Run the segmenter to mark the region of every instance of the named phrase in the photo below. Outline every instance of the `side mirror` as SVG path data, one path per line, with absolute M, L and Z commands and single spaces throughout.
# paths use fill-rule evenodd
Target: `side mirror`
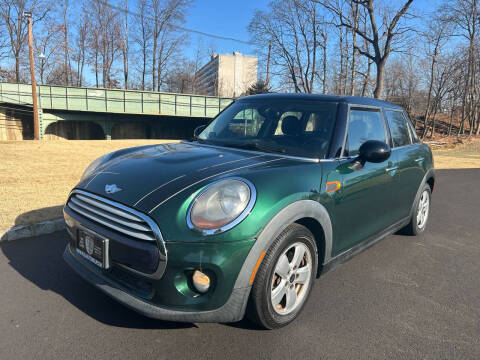
M 391 154 L 391 149 L 389 145 L 384 142 L 375 140 L 369 140 L 362 144 L 359 149 L 359 158 L 364 161 L 375 163 L 380 163 L 387 160 Z
M 194 131 L 193 138 L 195 140 L 196 140 L 201 132 L 205 129 L 207 125 L 201 125 L 197 127 L 196 127 Z

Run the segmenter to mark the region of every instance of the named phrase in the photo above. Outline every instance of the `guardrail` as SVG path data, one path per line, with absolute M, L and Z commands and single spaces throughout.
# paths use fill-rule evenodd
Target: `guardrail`
M 196 95 L 158 92 L 115 89 L 68 87 L 49 85 L 37 85 L 38 104 L 41 109 L 111 113 L 120 113 L 193 117 L 212 118 L 233 101 L 233 99 Z M 31 85 L 12 83 L 0 83 L 0 102 L 23 105 L 32 105 Z

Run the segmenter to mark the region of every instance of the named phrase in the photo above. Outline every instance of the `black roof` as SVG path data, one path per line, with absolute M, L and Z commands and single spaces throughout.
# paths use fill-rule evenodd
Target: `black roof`
M 395 108 L 402 109 L 402 107 L 396 104 L 385 101 L 379 99 L 363 97 L 354 96 L 332 95 L 309 94 L 301 93 L 271 93 L 267 94 L 252 95 L 240 98 L 238 101 L 244 101 L 268 99 L 302 100 L 318 101 L 335 102 L 342 102 L 352 104 L 365 105 L 369 105 L 373 106 Z

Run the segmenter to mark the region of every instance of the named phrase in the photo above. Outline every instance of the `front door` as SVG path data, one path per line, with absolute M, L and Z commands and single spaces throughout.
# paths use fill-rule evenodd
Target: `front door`
M 349 114 L 347 137 L 343 157 L 340 161 L 336 171 L 342 176 L 342 188 L 335 196 L 335 227 L 337 235 L 334 252 L 337 254 L 374 235 L 386 228 L 394 222 L 391 211 L 391 200 L 395 193 L 394 178 L 396 171 L 396 165 L 392 157 L 381 163 L 360 163 L 357 158 L 360 146 L 367 140 L 377 140 L 389 143 L 386 129 L 381 110 L 376 108 L 350 107 Z

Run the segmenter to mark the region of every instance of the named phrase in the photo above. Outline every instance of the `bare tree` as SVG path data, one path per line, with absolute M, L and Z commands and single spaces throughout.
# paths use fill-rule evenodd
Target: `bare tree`
M 351 68 L 350 91 L 350 95 L 353 96 L 355 95 L 355 88 L 356 68 L 356 64 L 357 42 L 357 33 L 356 31 L 359 27 L 359 8 L 358 3 L 352 0 L 351 3 L 351 14 L 353 26 L 353 29 L 351 29 L 352 35 L 352 61 Z
M 138 18 L 137 25 L 135 29 L 135 43 L 139 46 L 141 61 L 140 72 L 141 84 L 140 88 L 144 91 L 146 88 L 147 63 L 150 55 L 149 49 L 149 45 L 151 40 L 152 32 L 148 19 L 148 13 L 147 0 L 138 0 L 137 6 L 137 10 Z
M 150 9 L 151 17 L 147 18 L 151 21 L 152 31 L 152 47 L 151 51 L 152 57 L 152 88 L 159 91 L 162 83 L 163 74 L 166 66 L 171 57 L 175 52 L 182 41 L 184 36 L 176 31 L 175 26 L 184 22 L 184 15 L 186 10 L 190 3 L 188 0 L 147 0 Z
M 268 42 L 272 44 L 271 52 L 272 68 L 276 68 L 277 75 L 283 72 L 287 74 L 295 92 L 313 93 L 315 89 L 315 80 L 317 76 L 317 57 L 320 47 L 318 7 L 317 2 L 310 0 L 303 1 L 297 0 L 275 0 L 270 3 L 268 12 L 259 10 L 255 12 L 248 28 L 253 40 L 257 45 L 260 52 Z M 273 76 L 276 71 L 272 71 Z
M 371 66 L 373 62 L 371 58 L 366 57 L 367 62 L 363 72 L 359 71 L 356 72 L 363 78 L 361 88 L 361 96 L 366 96 L 370 81 Z M 370 37 L 371 36 L 368 29 L 368 14 L 363 7 L 360 12 L 359 26 L 363 27 L 362 28 L 364 33 Z M 362 48 L 363 52 L 368 53 L 370 52 L 370 43 L 364 38 L 362 38 Z
M 88 25 L 88 21 L 84 14 L 78 23 L 76 27 L 75 50 L 74 54 L 72 57 L 76 64 L 76 72 L 78 76 L 77 79 L 76 85 L 81 87 L 83 83 L 83 76 L 84 70 L 87 54 L 87 43 Z
M 419 63 L 411 51 L 406 54 L 394 58 L 386 65 L 385 89 L 386 100 L 402 105 L 409 113 L 415 111 L 414 106 L 420 95 L 419 90 L 420 77 L 419 76 Z
M 322 93 L 325 94 L 327 93 L 327 74 L 328 52 L 328 36 L 329 34 L 328 29 L 325 23 L 317 29 L 319 29 L 319 34 L 320 41 L 319 45 L 322 51 L 322 74 L 321 78 L 322 84 Z
M 462 110 L 461 123 L 459 129 L 458 134 L 465 132 L 465 123 L 467 119 L 470 126 L 470 134 L 474 133 L 476 124 L 480 122 L 479 107 L 480 109 L 477 79 L 479 77 L 477 66 L 479 60 L 478 37 L 478 29 L 480 25 L 480 0 L 454 0 L 456 1 L 446 2 L 444 9 L 447 21 L 455 25 L 455 29 L 457 34 L 467 41 L 468 51 L 466 68 L 467 72 L 464 81 L 464 88 L 462 100 Z M 480 133 L 480 126 L 477 126 L 476 134 Z
M 123 5 L 124 12 L 123 27 L 122 37 L 121 50 L 123 58 L 123 66 L 124 84 L 124 88 L 127 89 L 128 87 L 129 63 L 129 32 L 128 25 L 129 21 L 128 2 L 127 0 L 124 0 Z
M 57 65 L 55 59 L 59 54 L 63 46 L 63 39 L 60 37 L 64 29 L 52 19 L 46 23 L 45 30 L 37 36 L 35 38 L 35 49 L 42 54 L 44 57 L 35 63 L 39 76 L 40 83 L 45 85 L 46 78 L 51 70 Z
M 195 76 L 195 62 L 184 59 L 180 59 L 176 64 L 169 72 L 165 80 L 165 89 L 170 92 L 183 93 L 189 93 L 191 88 L 192 88 Z
M 69 77 L 70 70 L 69 47 L 69 40 L 68 36 L 69 24 L 67 21 L 68 17 L 69 0 L 65 0 L 62 4 L 63 26 L 63 37 L 64 59 L 64 67 L 65 71 L 64 78 L 64 85 L 68 86 L 70 83 L 70 75 Z
M 7 35 L 8 31 L 3 21 L 0 21 L 0 34 L 4 34 L 0 37 L 0 61 L 8 57 L 9 49 L 8 50 L 9 45 Z M 0 63 L 0 67 L 1 69 L 1 65 Z
M 99 87 L 99 72 L 101 69 L 102 75 L 102 87 L 108 87 L 117 86 L 117 81 L 113 79 L 112 67 L 117 55 L 120 51 L 121 47 L 121 24 L 119 20 L 119 13 L 112 7 L 108 1 L 100 0 L 89 0 L 88 7 L 84 8 L 85 14 L 89 20 L 88 44 L 90 51 L 91 62 L 94 66 L 94 70 L 96 78 L 96 86 Z
M 20 73 L 21 55 L 25 48 L 27 39 L 27 25 L 24 19 L 24 11 L 32 11 L 34 24 L 39 22 L 45 17 L 49 10 L 49 6 L 41 0 L 0 0 L 0 17 L 3 21 L 8 33 L 10 52 L 15 62 L 15 78 L 16 82 L 20 82 L 21 78 Z
M 427 97 L 427 102 L 424 114 L 424 129 L 422 135 L 422 139 L 426 136 L 429 118 L 431 111 L 432 94 L 435 81 L 435 75 L 437 71 L 438 58 L 445 43 L 448 40 L 450 32 L 449 33 L 447 25 L 442 17 L 436 17 L 429 23 L 429 27 L 427 31 L 424 35 L 425 43 L 427 48 L 425 53 L 429 60 L 429 85 Z
M 359 29 L 352 18 L 347 16 L 343 10 L 345 5 L 343 0 L 316 0 L 337 16 L 341 25 L 353 31 L 371 45 L 373 51 L 365 51 L 356 45 L 355 49 L 361 54 L 372 60 L 376 66 L 376 86 L 374 92 L 375 98 L 382 98 L 385 69 L 385 65 L 388 58 L 392 51 L 392 43 L 394 39 L 408 32 L 411 28 L 400 25 L 400 21 L 406 14 L 413 0 L 408 0 L 403 3 L 399 10 L 398 9 L 392 17 L 384 8 L 381 15 L 378 14 L 378 9 L 374 5 L 374 0 L 351 0 L 365 9 L 368 14 L 371 36 L 362 29 Z M 382 20 L 378 24 L 378 18 Z M 383 35 L 380 29 L 384 29 Z

